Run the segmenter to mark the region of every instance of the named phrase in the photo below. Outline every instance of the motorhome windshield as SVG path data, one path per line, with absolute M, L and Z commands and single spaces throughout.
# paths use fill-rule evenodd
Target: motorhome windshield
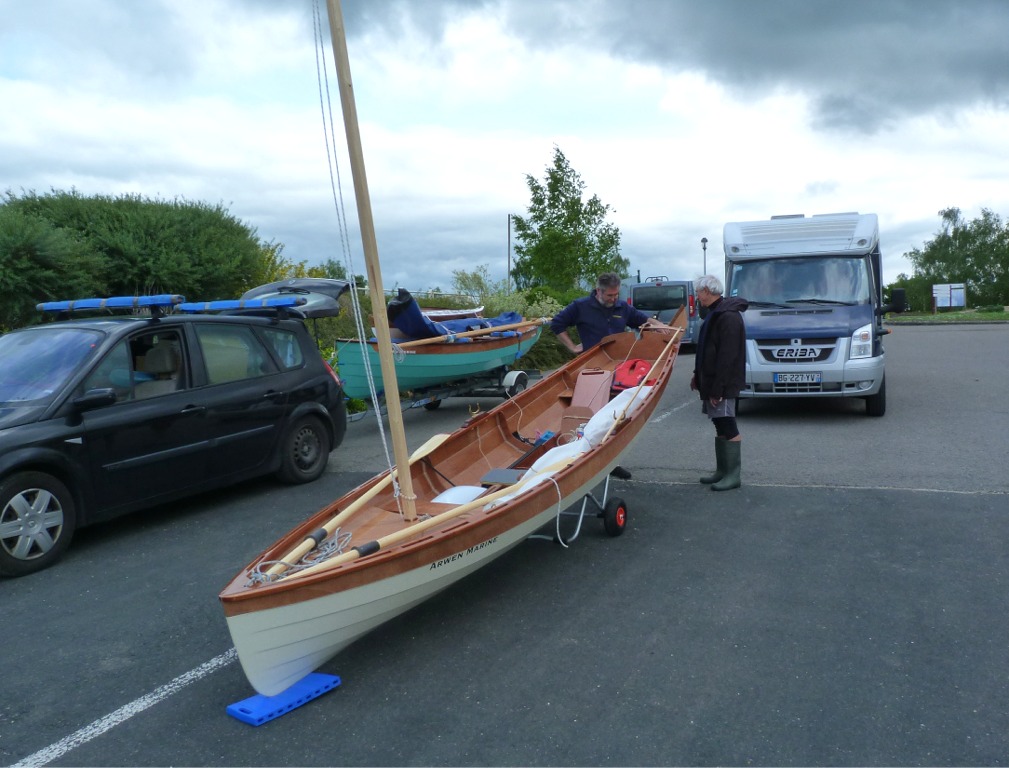
M 746 298 L 750 304 L 843 304 L 850 305 L 870 303 L 871 286 L 867 260 L 863 257 L 800 257 L 742 261 L 731 264 L 731 295 Z

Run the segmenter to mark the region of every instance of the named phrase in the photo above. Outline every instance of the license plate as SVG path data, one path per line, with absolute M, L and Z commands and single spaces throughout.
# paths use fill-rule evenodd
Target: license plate
M 817 384 L 821 383 L 821 373 L 817 372 L 809 372 L 805 373 L 775 373 L 773 378 L 775 384 Z

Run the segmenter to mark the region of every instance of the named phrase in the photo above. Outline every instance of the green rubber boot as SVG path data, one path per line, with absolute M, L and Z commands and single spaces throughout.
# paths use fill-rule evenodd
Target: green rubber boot
M 741 441 L 725 441 L 724 452 L 726 463 L 725 473 L 721 480 L 711 485 L 712 490 L 717 491 L 722 491 L 739 488 L 741 484 L 740 476 L 741 474 Z
M 698 480 L 703 484 L 712 484 L 717 482 L 722 479 L 725 474 L 726 468 L 725 449 L 726 439 L 722 437 L 715 437 L 716 471 L 710 475 L 702 477 Z

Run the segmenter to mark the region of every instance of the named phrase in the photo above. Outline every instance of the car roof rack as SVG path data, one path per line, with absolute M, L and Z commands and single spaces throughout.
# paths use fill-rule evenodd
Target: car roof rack
M 185 302 L 185 296 L 173 294 L 160 294 L 156 295 L 122 296 L 103 298 L 90 298 L 44 302 L 36 305 L 37 311 L 63 313 L 67 315 L 80 311 L 96 311 L 118 309 L 150 309 L 152 317 L 162 316 L 164 308 L 178 306 Z
M 310 296 L 286 293 L 277 295 L 197 302 L 187 302 L 184 296 L 175 294 L 120 296 L 104 298 L 89 298 L 44 302 L 36 305 L 37 311 L 58 313 L 65 318 L 76 312 L 100 312 L 104 311 L 145 309 L 150 311 L 152 319 L 157 319 L 169 312 L 176 311 L 189 314 L 217 312 L 285 318 L 292 314 L 298 317 L 311 316 L 300 309 L 311 303 Z M 323 295 L 321 299 L 327 299 L 335 304 L 335 300 Z

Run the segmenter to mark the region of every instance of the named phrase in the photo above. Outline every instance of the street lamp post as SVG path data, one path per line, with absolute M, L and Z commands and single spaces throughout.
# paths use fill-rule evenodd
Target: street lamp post
M 703 274 L 707 276 L 706 261 L 706 247 L 708 241 L 706 237 L 702 237 L 701 240 L 703 255 Z

